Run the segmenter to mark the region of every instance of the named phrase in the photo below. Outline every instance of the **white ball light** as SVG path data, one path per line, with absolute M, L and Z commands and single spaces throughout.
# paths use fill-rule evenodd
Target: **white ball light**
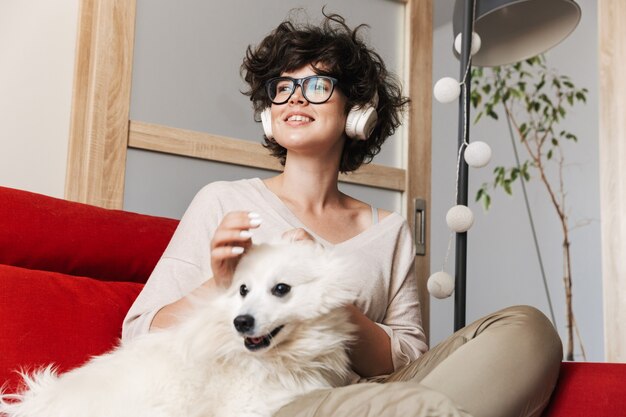
M 481 39 L 479 35 L 475 32 L 473 32 L 472 35 L 471 50 L 469 54 L 474 55 L 480 50 L 481 44 Z M 454 43 L 454 47 L 457 53 L 461 55 L 462 43 L 462 33 L 459 33 L 456 37 Z
M 430 294 L 435 297 L 439 299 L 447 298 L 453 293 L 455 285 L 454 278 L 449 274 L 443 271 L 434 273 L 430 276 L 427 282 L 427 288 Z
M 485 166 L 491 161 L 492 151 L 490 147 L 486 142 L 476 141 L 469 144 L 466 148 L 464 152 L 464 158 L 468 165 L 475 168 L 480 168 Z
M 474 216 L 471 210 L 467 206 L 463 205 L 457 205 L 448 210 L 446 217 L 446 222 L 449 228 L 453 231 L 457 233 L 461 233 L 465 232 L 470 229 L 473 224 L 474 220 Z
M 461 87 L 459 82 L 455 79 L 450 77 L 444 77 L 437 81 L 434 87 L 434 96 L 439 102 L 443 103 L 447 103 L 451 102 L 455 100 L 459 97 L 461 91 Z

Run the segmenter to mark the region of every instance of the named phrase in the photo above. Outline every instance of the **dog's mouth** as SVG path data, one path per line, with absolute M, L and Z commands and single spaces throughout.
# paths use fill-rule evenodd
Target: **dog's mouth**
M 282 325 L 277 327 L 268 334 L 263 336 L 257 337 L 248 337 L 244 338 L 244 344 L 247 349 L 253 351 L 268 347 L 271 343 L 273 338 L 281 331 L 284 325 Z

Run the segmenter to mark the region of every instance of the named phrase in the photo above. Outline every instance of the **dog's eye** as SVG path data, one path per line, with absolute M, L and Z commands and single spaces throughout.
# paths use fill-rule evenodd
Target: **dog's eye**
M 276 296 L 281 297 L 285 295 L 290 292 L 291 288 L 288 284 L 280 283 L 275 285 L 272 289 L 272 294 Z
M 242 297 L 245 297 L 247 295 L 249 291 L 246 285 L 244 284 L 242 284 L 239 289 L 239 292 Z

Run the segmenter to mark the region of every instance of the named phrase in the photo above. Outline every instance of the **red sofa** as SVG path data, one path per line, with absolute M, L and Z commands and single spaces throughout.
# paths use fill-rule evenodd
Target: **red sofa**
M 112 348 L 120 337 L 122 320 L 167 244 L 177 225 L 175 220 L 89 206 L 4 187 L 0 187 L 0 384 L 7 391 L 15 390 L 19 379 L 16 369 L 32 369 L 40 365 L 55 363 L 63 371 L 84 363 L 89 357 L 103 353 Z M 559 382 L 544 416 L 580 417 L 626 416 L 626 364 L 588 363 L 563 363 Z

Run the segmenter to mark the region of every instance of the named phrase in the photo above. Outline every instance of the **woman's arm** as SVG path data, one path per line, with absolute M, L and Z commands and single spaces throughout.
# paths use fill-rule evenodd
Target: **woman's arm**
M 200 293 L 206 294 L 207 292 L 216 290 L 217 286 L 214 279 L 210 279 L 188 295 L 176 301 L 161 308 L 155 315 L 150 325 L 149 331 L 157 329 L 164 329 L 170 327 L 178 322 L 179 318 L 189 310 L 191 306 L 190 298 L 196 296 Z
M 369 377 L 388 374 L 392 373 L 394 369 L 391 350 L 391 342 L 389 337 L 386 332 L 367 317 L 354 305 L 350 305 L 346 307 L 350 314 L 351 321 L 357 325 L 357 341 L 351 348 L 349 353 L 353 370 L 363 377 Z
M 230 286 L 235 268 L 242 255 L 252 244 L 250 230 L 259 227 L 261 220 L 259 214 L 241 211 L 226 214 L 217 228 L 211 241 L 211 266 L 214 277 L 209 279 L 189 294 L 170 304 L 164 306 L 156 313 L 150 325 L 150 330 L 167 328 L 176 323 L 181 315 L 187 311 L 191 305 L 190 299 L 199 295 L 213 292 Z

